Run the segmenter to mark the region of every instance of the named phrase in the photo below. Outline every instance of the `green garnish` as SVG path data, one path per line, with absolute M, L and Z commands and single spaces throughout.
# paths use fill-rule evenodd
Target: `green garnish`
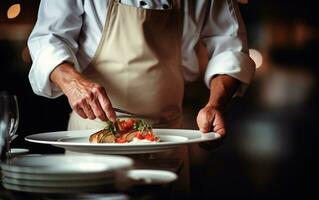
M 110 132 L 115 133 L 119 130 L 116 129 L 115 123 L 118 123 L 119 120 L 116 120 L 116 122 L 113 122 L 108 120 L 106 123 L 107 123 L 106 127 L 103 129 L 105 129 Z
M 142 132 L 147 131 L 151 131 L 152 129 L 151 125 L 149 124 L 144 120 L 137 120 L 135 124 L 133 126 L 134 130 L 136 130 Z
M 152 131 L 152 126 L 149 124 L 144 120 L 140 119 L 141 120 L 138 120 L 134 123 L 133 128 L 136 131 L 144 132 L 145 131 Z M 119 131 L 117 127 L 119 127 L 119 124 L 120 120 L 118 119 L 117 118 L 116 122 L 108 121 L 106 122 L 107 124 L 105 128 L 103 128 L 109 132 L 114 133 L 112 134 L 116 135 L 120 132 Z

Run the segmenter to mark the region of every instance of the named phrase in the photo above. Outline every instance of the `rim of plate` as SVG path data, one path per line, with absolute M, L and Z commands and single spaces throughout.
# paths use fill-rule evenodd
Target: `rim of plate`
M 131 179 L 137 181 L 142 179 L 146 182 L 143 184 L 151 184 L 149 185 L 156 184 L 166 184 L 174 181 L 177 180 L 178 177 L 176 173 L 169 171 L 165 170 L 161 170 L 143 169 L 131 169 L 133 170 L 128 170 L 127 175 L 127 177 Z
M 89 131 L 93 133 L 98 130 L 97 129 L 94 129 L 90 130 L 84 130 L 66 131 L 62 131 L 52 132 L 33 134 L 25 137 L 25 140 L 29 142 L 44 144 L 57 145 L 62 146 L 85 146 L 104 147 L 102 146 L 109 147 L 132 147 L 136 146 L 140 147 L 159 146 L 166 146 L 173 145 L 188 144 L 192 143 L 209 141 L 214 140 L 221 138 L 222 137 L 218 134 L 214 132 L 202 133 L 198 130 L 184 129 L 154 129 L 154 131 L 161 131 L 166 132 L 164 131 L 183 132 L 193 132 L 191 133 L 197 132 L 201 137 L 193 139 L 188 138 L 188 140 L 181 142 L 169 142 L 147 143 L 124 143 L 120 144 L 116 143 L 89 143 L 71 142 L 57 141 L 57 140 L 67 138 L 64 136 L 65 137 L 56 138 L 55 140 L 35 139 L 33 138 L 35 137 L 44 136 L 50 134 L 61 134 L 71 132 L 75 133 L 78 132 Z M 188 137 L 177 135 L 167 134 L 163 134 L 164 137 L 165 136 L 169 136 L 182 137 L 186 138 Z M 79 136 L 77 137 L 73 136 L 69 138 L 75 138 L 88 137 L 86 136 Z M 156 133 L 158 134 L 162 134 L 163 133 Z
M 20 156 L 9 161 L 11 163 L 1 163 L 1 168 L 7 171 L 11 172 L 39 174 L 74 174 L 72 175 L 81 174 L 85 174 L 87 175 L 92 174 L 107 173 L 105 172 L 111 173 L 117 170 L 126 169 L 132 167 L 133 163 L 132 159 L 124 156 L 112 155 L 88 155 L 84 156 L 78 155 L 51 154 L 52 155 L 31 156 Z M 55 160 L 59 165 L 58 161 L 62 162 L 64 161 L 67 163 L 71 161 L 75 161 L 82 162 L 83 166 L 78 163 L 71 168 L 63 169 L 63 167 L 55 165 L 41 165 L 37 164 L 33 165 L 27 162 L 40 162 L 41 160 L 45 161 L 45 159 L 57 159 Z M 88 168 L 89 167 L 94 167 L 95 165 L 96 169 Z M 115 162 L 111 160 L 118 160 Z

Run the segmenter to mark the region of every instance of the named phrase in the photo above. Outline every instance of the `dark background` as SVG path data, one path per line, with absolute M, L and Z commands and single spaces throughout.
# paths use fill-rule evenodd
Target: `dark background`
M 318 58 L 319 20 L 316 8 L 310 1 L 278 1 L 274 0 L 262 1 L 252 0 L 247 4 L 241 4 L 240 8 L 247 27 L 249 46 L 262 54 L 263 64 L 257 69 L 255 78 L 244 97 L 233 100 L 227 109 L 225 115 L 227 120 L 228 136 L 219 147 L 209 151 L 200 148 L 196 145 L 190 146 L 192 196 L 196 199 L 206 199 L 234 197 L 242 197 L 248 199 L 259 199 L 275 197 L 286 197 L 290 196 L 306 198 L 312 195 L 318 196 L 315 192 L 317 188 L 318 173 L 316 148 L 318 141 L 317 121 L 318 83 Z M 33 93 L 28 80 L 28 72 L 31 66 L 31 62 L 26 45 L 27 38 L 36 20 L 39 0 L 25 1 L 0 0 L 0 91 L 5 90 L 18 96 L 21 119 L 18 131 L 19 136 L 14 142 L 12 146 L 29 148 L 32 153 L 42 153 L 63 152 L 59 149 L 45 145 L 37 145 L 25 142 L 24 137 L 30 134 L 66 129 L 68 115 L 71 110 L 64 96 L 53 100 L 38 96 Z M 201 79 L 193 83 L 187 84 L 184 103 L 185 119 L 185 128 L 197 128 L 195 122 L 196 113 L 206 102 L 209 94 Z M 22 6 L 19 15 L 13 19 L 7 19 L 7 11 L 14 3 L 18 3 Z

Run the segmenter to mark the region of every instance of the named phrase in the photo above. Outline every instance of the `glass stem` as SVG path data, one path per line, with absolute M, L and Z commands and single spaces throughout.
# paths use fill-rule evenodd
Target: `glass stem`
M 8 139 L 7 144 L 7 160 L 11 159 L 11 143 L 10 139 Z

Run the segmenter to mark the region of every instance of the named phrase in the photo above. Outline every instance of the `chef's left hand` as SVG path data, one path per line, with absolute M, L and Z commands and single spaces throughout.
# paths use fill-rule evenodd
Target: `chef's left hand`
M 221 139 L 205 142 L 199 143 L 199 146 L 204 149 L 209 151 L 217 148 L 221 145 L 224 140 L 226 133 L 224 120 L 221 109 L 211 106 L 206 106 L 200 110 L 197 117 L 197 123 L 199 128 L 201 132 L 206 133 L 212 131 L 217 133 L 221 135 L 222 137 Z
M 217 133 L 221 135 L 221 136 L 225 136 L 226 133 L 225 126 L 224 118 L 223 118 L 221 109 L 211 106 L 206 106 L 200 110 L 197 116 L 197 124 L 201 132 L 206 133 L 212 131 Z
M 227 104 L 235 93 L 241 83 L 236 79 L 228 75 L 217 75 L 212 78 L 210 85 L 210 97 L 208 102 L 206 106 L 199 111 L 197 118 L 197 123 L 200 131 L 204 133 L 212 131 L 222 136 L 220 139 L 206 142 L 198 143 L 203 148 L 209 150 L 213 149 L 217 147 L 224 141 L 226 133 L 225 127 L 225 123 L 223 115 L 223 111 L 224 111 Z

